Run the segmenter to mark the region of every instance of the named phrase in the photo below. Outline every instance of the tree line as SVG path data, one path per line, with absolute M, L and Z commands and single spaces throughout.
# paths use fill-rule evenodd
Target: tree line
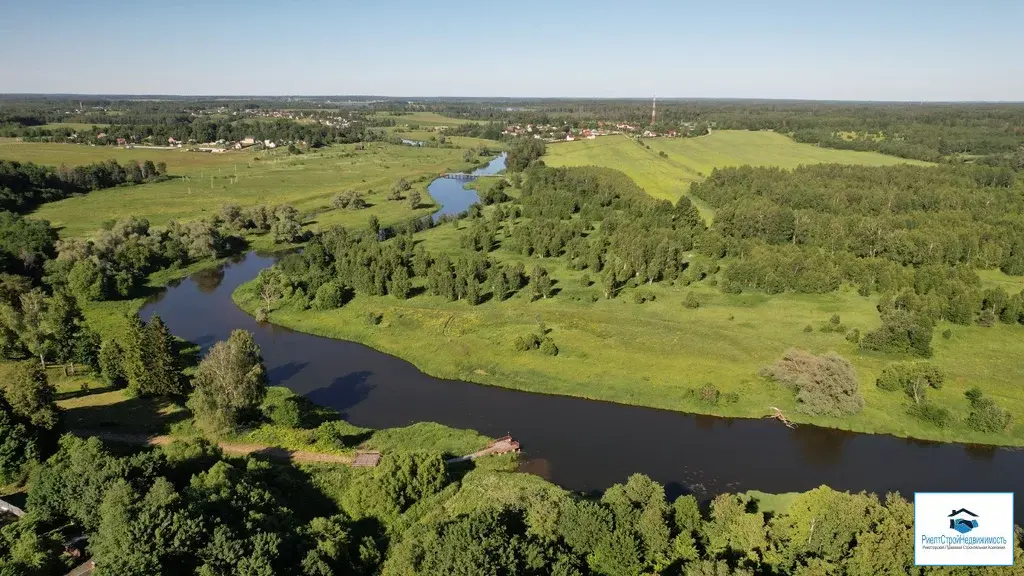
M 123 165 L 112 159 L 107 161 L 72 167 L 61 166 L 57 168 L 0 159 L 0 210 L 26 212 L 43 203 L 55 201 L 80 193 L 122 185 L 161 181 L 169 178 L 166 163 L 147 160 L 141 163 L 137 161 L 128 161 Z

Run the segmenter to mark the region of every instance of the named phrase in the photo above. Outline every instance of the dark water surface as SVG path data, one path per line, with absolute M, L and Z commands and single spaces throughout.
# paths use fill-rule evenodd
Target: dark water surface
M 535 394 L 429 377 L 407 362 L 355 343 L 322 338 L 258 322 L 235 306 L 230 297 L 234 289 L 274 262 L 272 258 L 249 254 L 235 263 L 201 272 L 172 287 L 143 309 L 145 319 L 159 313 L 174 334 L 208 347 L 238 327 L 253 332 L 263 351 L 271 381 L 340 411 L 352 424 L 377 428 L 401 426 L 420 421 L 434 421 L 454 427 L 474 429 L 492 437 L 511 433 L 523 444 L 523 469 L 540 474 L 563 486 L 582 491 L 603 489 L 639 471 L 667 485 L 672 493 L 691 491 L 703 499 L 722 492 L 755 489 L 771 492 L 801 491 L 825 484 L 841 490 L 882 492 L 899 491 L 911 499 L 914 491 L 1013 491 L 1023 485 L 1024 451 L 936 443 L 838 431 L 803 425 L 792 431 L 776 421 L 715 418 L 566 397 Z M 1018 522 L 1024 520 L 1020 503 L 1015 511 Z

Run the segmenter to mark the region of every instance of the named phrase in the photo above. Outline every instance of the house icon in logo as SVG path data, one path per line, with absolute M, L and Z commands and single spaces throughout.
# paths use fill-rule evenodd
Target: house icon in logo
M 950 528 L 962 534 L 965 534 L 978 527 L 978 515 L 966 509 L 962 508 L 958 510 L 954 510 L 948 515 Z

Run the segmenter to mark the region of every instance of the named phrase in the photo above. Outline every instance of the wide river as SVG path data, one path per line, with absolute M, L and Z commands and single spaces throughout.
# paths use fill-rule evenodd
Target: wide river
M 270 324 L 260 324 L 233 304 L 231 293 L 273 262 L 273 258 L 250 253 L 222 267 L 202 271 L 168 288 L 142 310 L 144 319 L 159 313 L 174 334 L 207 347 L 239 328 L 251 331 L 262 348 L 271 381 L 338 411 L 355 425 L 378 428 L 402 426 L 421 421 L 432 421 L 459 428 L 470 428 L 492 437 L 512 433 L 523 445 L 522 469 L 541 475 L 565 487 L 582 491 L 601 490 L 639 471 L 666 485 L 670 494 L 690 492 L 703 499 L 722 493 L 754 489 L 770 492 L 802 491 L 824 484 L 837 489 L 880 493 L 898 491 L 910 499 L 915 491 L 1011 491 L 1024 486 L 1024 451 L 918 441 L 879 435 L 858 434 L 803 425 L 792 430 L 773 420 L 716 418 L 567 397 L 529 393 L 427 376 L 410 363 L 359 344 L 304 334 Z M 475 192 L 463 189 L 460 180 L 438 180 L 428 188 L 437 201 L 445 203 L 445 212 L 459 212 L 476 200 Z M 1024 522 L 1023 498 L 1016 500 L 1016 522 Z

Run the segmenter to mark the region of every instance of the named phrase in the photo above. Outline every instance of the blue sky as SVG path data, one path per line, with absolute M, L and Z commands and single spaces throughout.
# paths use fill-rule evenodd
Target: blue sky
M 359 94 L 419 96 L 700 97 L 779 98 L 874 100 L 1024 100 L 1024 1 L 868 0 L 687 1 L 683 0 L 522 0 L 490 3 L 455 0 L 337 0 L 332 2 L 147 0 L 0 0 L 0 92 L 175 94 Z

